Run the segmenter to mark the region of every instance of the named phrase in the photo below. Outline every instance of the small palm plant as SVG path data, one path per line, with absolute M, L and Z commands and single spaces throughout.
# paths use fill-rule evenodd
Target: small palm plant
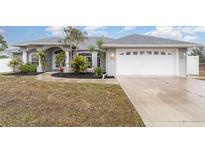
M 64 72 L 62 71 L 63 69 L 63 65 L 64 67 L 66 55 L 64 51 L 62 50 L 63 51 L 59 51 L 56 55 L 56 61 L 55 62 L 57 67 L 59 67 L 61 72 Z
M 42 67 L 42 70 L 45 71 L 47 70 L 48 63 L 47 60 L 47 56 L 45 51 L 41 50 L 42 51 L 38 51 L 38 56 L 39 56 Z
M 101 38 L 97 40 L 96 43 L 97 46 L 99 50 L 99 56 L 101 62 L 105 57 L 105 52 L 102 48 L 102 47 L 104 43 L 104 42 L 103 38 Z
M 90 45 L 87 47 L 88 51 L 93 52 L 97 49 L 96 48 L 94 45 Z
M 10 62 L 9 60 L 8 66 L 12 68 L 14 73 L 15 72 L 16 72 L 19 66 L 23 64 L 21 63 L 23 63 L 21 59 L 17 58 L 12 59 Z
M 82 56 L 78 55 L 80 56 L 75 56 L 72 61 L 71 64 L 72 68 L 75 73 L 84 73 L 87 69 L 89 65 L 88 59 L 84 56 Z

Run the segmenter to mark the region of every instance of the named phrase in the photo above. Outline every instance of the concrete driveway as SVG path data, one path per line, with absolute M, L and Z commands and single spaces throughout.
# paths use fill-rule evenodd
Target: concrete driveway
M 205 81 L 195 79 L 185 78 L 176 78 L 172 77 L 168 78 L 164 77 L 158 78 L 160 77 L 126 77 L 118 76 L 117 79 L 125 92 L 128 96 L 138 112 L 143 120 L 146 126 L 205 126 Z

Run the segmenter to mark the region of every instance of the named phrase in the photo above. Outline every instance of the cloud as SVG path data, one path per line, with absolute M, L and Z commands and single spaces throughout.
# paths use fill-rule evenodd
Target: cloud
M 64 30 L 63 32 L 64 27 L 62 26 L 52 26 L 48 27 L 44 30 L 47 32 L 51 33 L 52 36 L 57 37 L 64 37 L 65 35 L 64 34 Z
M 192 42 L 198 41 L 199 38 L 196 36 L 186 35 L 188 36 L 184 36 L 183 40 L 188 41 L 194 41 Z
M 192 35 L 198 33 L 205 32 L 205 27 L 199 26 L 200 27 L 196 26 L 191 26 L 193 27 L 178 27 L 179 30 L 182 30 L 182 32 Z
M 124 26 L 126 27 L 122 27 L 124 28 L 117 33 L 122 33 L 133 30 L 137 27 L 133 26 Z
M 3 34 L 4 32 L 4 30 L 2 29 L 0 29 L 0 34 Z
M 86 26 L 88 27 L 84 27 L 83 30 L 83 31 L 87 32 L 88 36 L 107 36 L 110 34 L 106 31 L 107 27 L 105 26 Z
M 110 34 L 104 29 L 108 28 L 104 26 L 86 26 L 88 27 L 84 27 L 83 30 L 84 32 L 85 30 L 88 34 L 88 36 L 107 36 Z M 62 26 L 49 26 L 51 27 L 47 27 L 45 31 L 51 33 L 52 36 L 57 37 L 64 37 L 65 35 L 63 29 L 65 28 Z
M 169 26 L 167 27 L 155 27 L 155 29 L 151 31 L 146 33 L 146 35 L 149 35 L 159 37 L 169 38 L 179 40 L 191 41 L 195 42 L 199 42 L 199 38 L 196 35 L 199 33 L 204 33 L 205 31 L 205 27 L 199 27 L 195 26 L 189 27 L 179 27 Z
M 146 33 L 148 35 L 159 37 L 162 37 L 176 39 L 180 39 L 182 38 L 182 34 L 181 31 L 180 31 L 174 27 L 170 27 L 172 26 L 168 27 L 155 27 L 155 29 L 151 31 Z

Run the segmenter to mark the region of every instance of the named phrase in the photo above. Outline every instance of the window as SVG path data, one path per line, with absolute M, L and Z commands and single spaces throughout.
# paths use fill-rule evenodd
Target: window
M 159 55 L 159 52 L 158 51 L 154 51 L 154 55 Z
M 88 60 L 89 64 L 88 68 L 92 68 L 92 54 L 90 53 L 78 53 L 78 55 L 85 56 Z
M 145 53 L 145 51 L 140 51 L 140 55 L 144 55 Z
M 138 55 L 138 52 L 136 51 L 132 53 L 134 54 L 132 55 Z
M 31 63 L 34 65 L 39 66 L 39 56 L 36 54 L 31 54 Z
M 166 52 L 161 52 L 161 55 L 166 55 Z
M 120 55 L 124 55 L 124 53 L 120 53 Z
M 172 53 L 170 52 L 168 52 L 168 55 L 172 55 Z
M 126 55 L 131 55 L 131 52 L 126 52 Z
M 147 51 L 148 56 L 149 55 L 152 55 L 152 51 Z

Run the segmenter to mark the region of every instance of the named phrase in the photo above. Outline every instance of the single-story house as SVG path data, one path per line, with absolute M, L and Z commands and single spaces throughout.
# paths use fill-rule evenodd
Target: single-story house
M 150 76 L 148 75 L 157 76 L 183 76 L 187 75 L 187 60 L 186 56 L 187 48 L 201 46 L 201 44 L 162 38 L 149 36 L 145 35 L 135 34 L 115 39 L 103 37 L 104 41 L 103 47 L 105 51 L 105 58 L 100 60 L 98 53 L 98 49 L 95 50 L 95 52 L 91 52 L 87 49 L 89 45 L 96 45 L 96 40 L 102 37 L 89 37 L 83 42 L 79 46 L 77 55 L 81 55 L 86 56 L 90 62 L 92 68 L 99 66 L 105 68 L 107 75 L 111 76 L 122 75 L 129 75 Z M 21 57 L 24 63 L 31 62 L 41 68 L 41 65 L 38 56 L 35 55 L 38 50 L 43 50 L 47 52 L 48 66 L 48 71 L 52 71 L 57 69 L 55 62 L 55 54 L 60 50 L 66 51 L 65 67 L 68 72 L 70 67 L 69 63 L 72 61 L 73 53 L 70 49 L 69 45 L 64 43 L 61 38 L 53 37 L 55 38 L 50 38 L 37 40 L 28 42 L 20 43 L 13 45 L 21 49 L 17 52 L 13 53 L 13 57 Z

